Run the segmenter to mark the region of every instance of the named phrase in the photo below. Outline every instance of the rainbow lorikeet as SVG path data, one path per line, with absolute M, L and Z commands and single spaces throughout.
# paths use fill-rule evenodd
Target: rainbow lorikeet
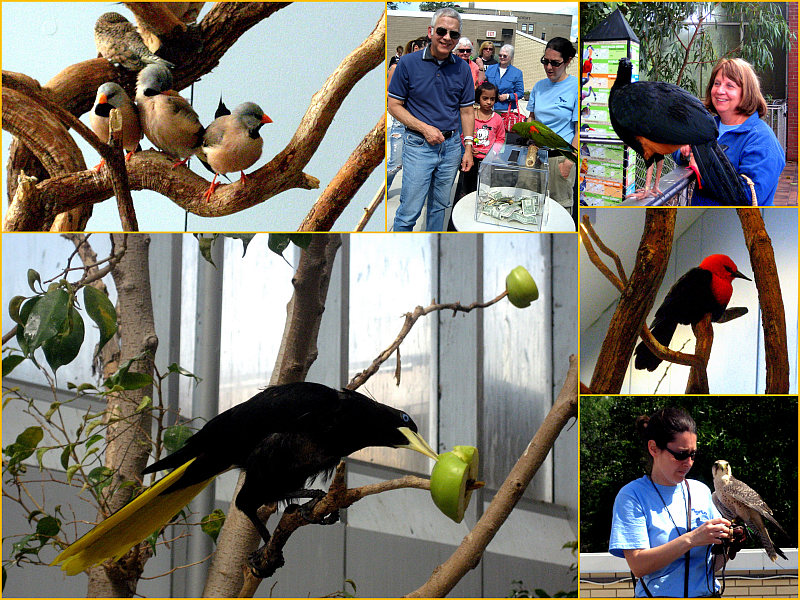
M 551 153 L 564 156 L 577 164 L 578 160 L 577 150 L 570 145 L 569 143 L 547 126 L 537 121 L 520 122 L 513 126 L 513 132 L 527 140 L 532 140 L 537 147 L 550 149 Z

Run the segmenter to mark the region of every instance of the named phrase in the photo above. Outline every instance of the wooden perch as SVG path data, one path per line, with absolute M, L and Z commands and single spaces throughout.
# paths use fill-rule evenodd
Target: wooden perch
M 676 209 L 647 209 L 644 229 L 637 254 L 636 262 L 628 283 L 624 287 L 599 355 L 589 388 L 596 394 L 619 394 L 637 339 L 646 323 L 646 318 L 654 303 L 656 294 L 662 282 L 670 256 L 676 215 Z M 581 238 L 586 248 L 590 243 L 589 236 L 582 228 Z
M 762 315 L 762 325 L 764 333 L 766 368 L 766 394 L 789 394 L 789 366 L 786 321 L 779 278 L 773 249 L 759 208 L 738 208 L 737 213 L 741 223 L 747 248 L 749 252 Z

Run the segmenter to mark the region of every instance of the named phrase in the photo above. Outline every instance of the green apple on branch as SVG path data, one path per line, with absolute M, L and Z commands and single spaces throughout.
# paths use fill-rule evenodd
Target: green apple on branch
M 522 266 L 516 266 L 508 275 L 506 279 L 506 290 L 508 294 L 509 301 L 515 306 L 519 308 L 524 308 L 530 305 L 532 301 L 538 300 L 539 295 L 538 288 L 533 278 L 527 270 Z
M 430 485 L 431 496 L 435 504 L 444 514 L 457 523 L 462 521 L 473 490 L 483 487 L 483 482 L 476 481 L 478 475 L 479 455 L 477 448 L 470 446 L 455 446 L 452 451 L 440 454 L 431 474 Z

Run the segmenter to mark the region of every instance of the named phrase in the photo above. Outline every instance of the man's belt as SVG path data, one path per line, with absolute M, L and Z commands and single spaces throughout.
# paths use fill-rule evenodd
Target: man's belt
M 441 131 L 442 135 L 443 135 L 444 139 L 448 139 L 453 136 L 452 135 L 456 133 L 456 130 L 450 130 L 446 131 Z M 410 132 L 417 135 L 421 137 L 424 137 L 421 133 L 412 129 L 409 129 Z

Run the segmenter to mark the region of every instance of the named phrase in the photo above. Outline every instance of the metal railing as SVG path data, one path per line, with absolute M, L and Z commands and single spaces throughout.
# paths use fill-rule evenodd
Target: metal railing
M 787 141 L 788 105 L 786 100 L 775 100 L 767 105 L 767 113 L 762 119 L 770 126 L 777 138 L 782 148 L 786 153 Z

